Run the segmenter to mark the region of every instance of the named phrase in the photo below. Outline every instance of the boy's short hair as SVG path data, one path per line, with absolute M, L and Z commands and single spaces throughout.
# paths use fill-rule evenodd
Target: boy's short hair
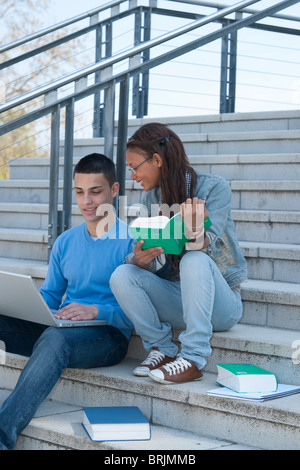
M 73 178 L 76 173 L 82 173 L 89 174 L 102 173 L 108 182 L 111 187 L 116 181 L 116 175 L 115 166 L 112 160 L 102 154 L 94 153 L 85 156 L 79 160 L 74 169 L 74 173 Z

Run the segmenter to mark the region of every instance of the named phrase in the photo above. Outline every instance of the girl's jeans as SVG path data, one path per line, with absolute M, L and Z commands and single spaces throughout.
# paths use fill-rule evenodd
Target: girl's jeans
M 213 260 L 207 255 L 199 251 L 185 253 L 180 263 L 180 281 L 173 282 L 163 279 L 148 271 L 131 264 L 125 264 L 118 267 L 111 277 L 111 288 L 119 304 L 134 326 L 137 334 L 141 336 L 146 351 L 156 347 L 167 356 L 174 357 L 178 352 L 178 347 L 172 341 L 172 328 L 185 330 L 178 336 L 181 343 L 181 351 L 178 355 L 194 362 L 200 370 L 205 366 L 207 357 L 211 354 L 210 340 L 213 331 L 225 331 L 234 326 L 240 319 L 242 315 L 242 304 L 240 295 L 232 290 L 227 283 Z
M 116 364 L 126 356 L 128 341 L 119 330 L 111 326 L 56 328 L 50 328 L 37 324 L 7 317 L 0 315 L 0 339 L 5 343 L 6 351 L 31 356 L 23 370 L 14 390 L 4 403 L 0 411 L 0 449 L 12 449 L 15 445 L 18 436 L 31 420 L 39 406 L 48 395 L 60 377 L 64 368 L 86 368 L 110 366 Z

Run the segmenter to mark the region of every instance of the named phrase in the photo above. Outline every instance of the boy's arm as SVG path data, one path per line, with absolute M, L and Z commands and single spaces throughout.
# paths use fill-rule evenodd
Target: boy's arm
M 59 238 L 55 243 L 52 250 L 47 273 L 45 280 L 42 286 L 40 291 L 44 298 L 46 302 L 51 309 L 58 310 L 61 304 L 62 298 L 66 291 L 67 287 L 67 282 L 63 275 L 60 263 Z
M 99 304 L 95 306 L 98 308 L 98 314 L 96 318 L 99 320 L 106 320 L 108 325 L 111 325 L 119 329 L 124 330 L 133 329 L 133 326 L 129 319 L 126 316 L 119 305 L 103 304 Z

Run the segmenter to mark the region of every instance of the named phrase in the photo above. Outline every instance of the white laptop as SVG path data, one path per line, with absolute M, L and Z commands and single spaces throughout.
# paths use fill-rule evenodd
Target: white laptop
M 58 327 L 69 327 L 92 326 L 97 326 L 107 324 L 106 320 L 73 321 L 56 319 L 54 315 L 56 312 L 50 309 L 30 276 L 2 271 L 0 271 L 0 314 L 49 326 Z

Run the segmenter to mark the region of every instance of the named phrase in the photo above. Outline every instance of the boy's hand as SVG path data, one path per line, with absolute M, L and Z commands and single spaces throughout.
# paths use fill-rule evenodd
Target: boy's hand
M 160 255 L 163 254 L 163 249 L 160 247 L 149 248 L 144 250 L 142 250 L 142 246 L 144 242 L 145 241 L 141 240 L 137 244 L 133 251 L 135 255 L 132 260 L 131 262 L 137 266 L 138 266 L 144 269 L 149 269 L 149 264 L 150 266 L 151 261 Z
M 56 314 L 55 317 L 59 319 L 66 320 L 78 321 L 89 320 L 93 320 L 97 318 L 98 312 L 98 308 L 94 305 L 87 305 L 79 304 L 74 302 L 59 310 Z

